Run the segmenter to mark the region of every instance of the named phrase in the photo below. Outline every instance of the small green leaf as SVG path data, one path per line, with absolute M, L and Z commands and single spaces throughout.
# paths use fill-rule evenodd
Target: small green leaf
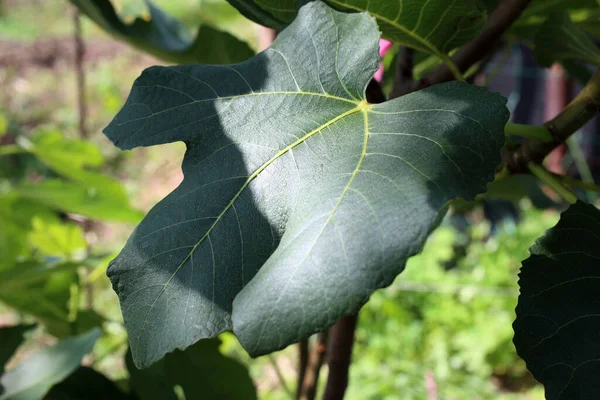
M 600 267 L 598 261 L 600 257 L 600 211 L 593 206 L 579 201 L 562 214 L 559 223 L 545 233 L 530 250 L 531 256 L 524 261 L 519 275 L 520 294 L 516 312 L 514 344 L 520 357 L 524 359 L 533 376 L 545 386 L 547 400 L 567 399 L 597 399 L 600 390 L 596 379 L 600 370 L 600 302 L 598 296 L 600 289 Z
M 229 66 L 206 66 L 154 67 L 145 71 L 135 83 L 126 105 L 104 132 L 121 149 L 178 141 L 188 144 L 182 167 L 185 178 L 178 188 L 158 204 L 138 226 L 120 255 L 109 265 L 108 274 L 120 299 L 136 366 L 148 366 L 175 348 L 184 348 L 199 340 L 232 329 L 250 354 L 258 355 L 277 350 L 325 328 L 343 315 L 358 311 L 374 290 L 388 285 L 402 270 L 407 258 L 419 251 L 430 231 L 436 226 L 448 202 L 455 197 L 474 198 L 493 178 L 504 140 L 504 126 L 508 117 L 505 99 L 482 88 L 457 82 L 436 86 L 380 104 L 367 104 L 363 91 L 378 67 L 379 32 L 374 20 L 367 13 L 342 13 L 316 2 L 303 7 L 292 24 L 281 33 L 269 49 L 246 62 Z
M 17 325 L 19 326 L 0 327 L 0 377 L 4 372 L 5 364 L 10 360 L 14 353 L 24 340 L 24 333 L 32 329 L 36 325 Z M 2 394 L 2 390 L 0 386 L 0 394 Z
M 67 377 L 79 366 L 84 355 L 91 351 L 95 342 L 100 335 L 100 331 L 96 329 L 85 334 L 63 340 L 51 347 L 37 352 L 15 368 L 3 374 L 0 378 L 0 386 L 4 391 L 0 396 L 0 400 L 40 400 L 52 386 Z
M 45 256 L 50 256 L 71 259 L 81 259 L 85 254 L 86 249 L 88 245 L 81 227 L 72 223 L 62 222 L 57 216 L 47 217 L 35 216 L 32 221 L 32 230 L 28 235 L 30 244 L 33 248 L 38 250 Z
M 69 319 L 69 312 L 68 305 L 71 285 L 77 282 L 76 269 L 79 265 L 68 263 L 51 266 L 31 261 L 15 264 L 13 268 L 2 272 L 0 276 L 0 301 L 23 313 L 31 315 L 42 322 L 49 333 L 58 337 L 65 337 L 72 333 L 72 325 Z M 77 332 L 84 332 L 101 324 L 103 320 L 99 315 L 92 311 L 79 311 L 76 328 Z
M 87 167 L 100 167 L 104 162 L 104 158 L 99 148 L 87 141 L 69 139 L 65 139 L 60 132 L 52 130 L 39 130 L 32 136 L 31 140 L 21 144 L 40 161 L 59 175 L 78 184 L 74 185 L 65 181 L 59 184 L 44 183 L 37 187 L 40 191 L 37 196 L 37 200 L 66 212 L 80 213 L 94 218 L 122 220 L 137 222 L 141 218 L 140 213 L 130 208 L 127 194 L 119 181 L 101 173 L 88 170 Z M 62 205 L 57 205 L 57 201 L 54 196 L 62 196 L 56 190 L 50 189 L 53 185 L 62 186 L 68 198 L 58 201 Z M 86 203 L 78 202 L 77 196 L 82 196 Z M 109 212 L 101 212 L 104 206 Z M 115 213 L 111 210 L 121 210 Z
M 138 15 L 132 23 L 124 23 L 109 0 L 69 0 L 93 21 L 105 30 L 118 38 L 127 42 L 162 59 L 180 64 L 189 63 L 229 63 L 242 61 L 254 55 L 253 51 L 244 43 L 231 35 L 208 26 L 200 26 L 195 36 L 181 23 L 155 6 L 150 1 L 146 1 L 148 14 Z
M 71 169 L 82 169 L 86 167 L 100 167 L 104 162 L 104 158 L 99 148 L 89 141 L 73 139 L 66 139 L 58 130 L 44 129 L 39 129 L 29 138 L 30 142 L 23 143 L 24 148 L 31 152 L 41 161 L 49 167 L 60 173 L 68 174 Z
M 127 202 L 123 203 L 123 199 L 116 198 L 111 195 L 113 186 L 109 185 L 105 191 L 57 179 L 48 179 L 38 183 L 22 183 L 14 188 L 16 193 L 25 199 L 31 200 L 63 212 L 78 214 L 101 220 L 129 222 L 138 222 L 143 215 L 140 211 L 130 208 Z
M 581 61 L 593 64 L 600 64 L 600 50 L 585 33 L 580 30 L 571 20 L 567 12 L 564 12 L 551 14 L 540 28 L 536 36 L 534 47 L 536 59 L 542 66 L 549 67 L 555 62 L 564 61 Z
M 53 211 L 45 206 L 20 198 L 16 193 L 10 191 L 0 196 L 0 230 L 0 272 L 12 267 L 17 260 L 29 258 L 31 250 L 29 245 L 28 234 L 31 229 L 31 222 L 33 217 L 37 215 L 44 218 L 53 216 Z
M 132 389 L 141 400 L 173 400 L 178 399 L 172 387 L 179 385 L 183 390 L 187 399 L 214 399 L 249 400 L 256 399 L 256 392 L 252 381 L 246 368 L 238 362 L 221 354 L 219 350 L 220 339 L 212 339 L 208 340 L 202 340 L 191 346 L 184 351 L 178 350 L 166 355 L 161 361 L 144 370 L 138 370 L 133 364 L 130 351 L 126 358 L 127 367 L 130 373 Z

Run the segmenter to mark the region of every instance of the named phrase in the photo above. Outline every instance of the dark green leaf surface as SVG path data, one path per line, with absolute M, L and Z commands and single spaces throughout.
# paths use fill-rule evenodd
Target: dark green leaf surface
M 591 205 L 579 201 L 562 214 L 559 223 L 545 233 L 530 250 L 531 256 L 523 262 L 520 274 L 520 294 L 516 312 L 517 317 L 513 325 L 515 333 L 514 342 L 518 353 L 526 362 L 528 368 L 537 380 L 545 385 L 547 400 L 568 399 L 594 399 L 600 396 L 600 384 L 597 378 L 600 373 L 600 299 L 600 211 Z
M 131 377 L 131 387 L 140 400 L 174 400 L 178 398 L 173 389 L 175 385 L 179 385 L 183 390 L 187 399 L 256 400 L 256 392 L 251 379 L 247 370 L 243 365 L 232 359 L 222 355 L 219 350 L 220 339 L 211 339 L 200 341 L 183 351 L 178 350 L 166 355 L 164 359 L 148 368 L 143 370 L 138 370 L 133 364 L 130 351 L 127 355 L 126 361 Z
M 110 0 L 69 0 L 93 21 L 109 33 L 139 48 L 165 60 L 177 63 L 229 63 L 243 61 L 255 54 L 248 45 L 229 34 L 205 25 L 199 27 L 195 37 L 178 21 L 158 8 L 147 0 L 149 14 L 139 16 L 130 24 L 123 22 L 112 5 Z
M 282 30 L 289 21 L 282 20 L 277 18 L 271 14 L 262 7 L 257 4 L 255 0 L 226 0 L 243 15 L 254 22 L 277 30 Z
M 184 179 L 181 185 L 148 213 L 118 257 L 109 265 L 108 273 L 119 296 L 136 366 L 144 367 L 161 358 L 165 353 L 232 329 L 252 356 L 271 352 L 327 327 L 341 316 L 358 311 L 374 290 L 388 285 L 402 269 L 407 258 L 420 250 L 429 232 L 435 227 L 448 201 L 457 196 L 472 200 L 493 179 L 504 138 L 503 131 L 508 115 L 503 98 L 478 87 L 456 82 L 437 86 L 381 104 L 367 104 L 363 92 L 378 66 L 378 31 L 374 20 L 366 14 L 345 14 L 334 11 L 322 3 L 312 3 L 302 8 L 297 19 L 280 34 L 270 49 L 244 63 L 228 66 L 189 66 L 148 68 L 135 83 L 126 105 L 104 132 L 122 149 L 184 140 L 188 147 L 183 164 Z
M 106 377 L 93 369 L 89 367 L 79 367 L 63 381 L 53 386 L 46 396 L 44 396 L 44 400 L 139 400 L 134 397 L 124 393 L 110 380 Z
M 39 351 L 33 354 L 21 364 L 0 377 L 0 384 L 4 390 L 0 400 L 38 400 L 44 396 L 51 386 L 61 381 L 79 366 L 84 355 L 91 351 L 95 342 L 100 335 L 100 330 L 93 330 L 85 334 L 60 341 L 56 345 Z
M 580 61 L 595 64 L 600 64 L 600 50 L 585 33 L 572 22 L 570 16 L 565 12 L 551 14 L 540 28 L 536 36 L 534 47 L 536 59 L 542 66 L 549 67 L 555 62 L 560 61 Z
M 35 325 L 20 325 L 16 326 L 4 327 L 0 328 L 0 376 L 3 372 L 6 364 L 23 341 L 25 332 L 32 329 Z M 0 385 L 0 394 L 2 394 L 2 389 Z
M 325 0 L 328 4 L 341 10 L 367 12 L 377 19 L 383 37 L 403 46 L 407 46 L 426 53 L 435 55 L 447 62 L 450 61 L 447 53 L 473 38 L 478 34 L 486 19 L 485 9 L 475 0 L 404 0 L 398 1 L 376 0 L 371 1 L 355 0 Z M 293 19 L 298 5 L 303 3 L 296 0 L 235 0 L 232 4 L 242 11 L 242 6 L 253 7 L 260 6 L 270 15 L 281 21 L 289 22 Z

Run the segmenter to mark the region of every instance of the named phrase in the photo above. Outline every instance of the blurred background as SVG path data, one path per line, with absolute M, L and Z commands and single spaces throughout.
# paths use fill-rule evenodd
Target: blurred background
M 69 2 L 58 0 L 0 0 L 0 326 L 37 323 L 25 336 L 26 341 L 9 361 L 7 369 L 17 366 L 39 350 L 52 345 L 59 339 L 100 327 L 102 334 L 83 363 L 116 382 L 125 381 L 129 373 L 124 360 L 128 342 L 117 299 L 104 272 L 144 213 L 180 183 L 183 143 L 120 152 L 100 132 L 120 109 L 135 78 L 148 66 L 165 63 L 109 36 L 85 16 L 79 16 Z M 360 313 L 347 399 L 543 399 L 543 393 L 514 351 L 511 326 L 518 294 L 517 273 L 535 239 L 557 222 L 561 203 L 532 179 L 518 177 L 495 187 L 497 195 L 476 204 L 457 205 L 429 240 L 422 253 L 409 261 L 406 269 L 389 288 L 377 291 Z M 538 70 L 529 49 L 506 44 L 476 79 L 508 97 L 514 122 L 540 124 L 552 115 L 542 100 L 553 90 L 563 90 L 565 99 L 577 87 L 557 70 Z M 230 333 L 222 336 L 221 352 L 248 366 L 261 400 L 291 399 L 296 380 L 297 352 L 296 347 L 251 360 Z M 210 23 L 248 43 L 255 51 L 260 47 L 261 29 L 243 17 L 224 0 L 154 0 L 155 4 L 193 29 L 202 23 Z M 572 143 L 552 156 L 553 169 L 593 180 L 595 144 L 586 133 L 597 130 L 593 122 Z M 127 22 L 126 1 L 115 2 Z

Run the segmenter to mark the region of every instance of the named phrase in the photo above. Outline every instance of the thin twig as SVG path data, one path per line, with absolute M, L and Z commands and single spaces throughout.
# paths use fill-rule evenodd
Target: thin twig
M 571 204 L 575 204 L 578 198 L 572 191 L 562 184 L 560 180 L 555 178 L 553 174 L 548 171 L 542 166 L 535 163 L 531 162 L 527 165 L 532 174 L 546 184 L 551 188 L 564 200 L 568 203 Z
M 308 358 L 306 373 L 300 391 L 300 399 L 305 400 L 314 400 L 316 396 L 318 387 L 318 382 L 321 368 L 325 359 L 327 344 L 327 332 L 323 332 L 318 334 L 316 342 L 313 345 Z
M 297 377 L 298 375 L 297 385 L 297 389 L 296 398 L 299 399 L 301 395 L 303 383 L 307 368 L 309 359 L 309 342 L 308 338 L 301 340 L 298 344 L 298 370 Z
M 295 396 L 287 385 L 287 384 L 275 357 L 271 354 L 268 354 L 268 358 L 277 376 L 280 383 L 280 385 L 289 396 L 291 400 L 295 399 Z
M 74 59 L 76 74 L 77 93 L 79 117 L 79 134 L 81 138 L 87 138 L 88 134 L 86 126 L 87 110 L 85 84 L 85 70 L 84 66 L 85 48 L 85 44 L 83 40 L 80 13 L 79 9 L 75 8 L 73 17 L 74 27 L 74 47 L 75 45 Z
M 496 50 L 496 43 L 507 30 L 517 19 L 531 2 L 531 0 L 503 0 L 490 15 L 480 35 L 470 42 L 459 49 L 452 58 L 455 64 L 459 69 L 463 73 L 480 60 L 484 59 L 490 52 Z M 438 67 L 424 77 L 413 89 L 417 90 L 427 86 L 454 80 L 454 75 L 447 65 L 443 64 Z
M 566 141 L 567 146 L 572 157 L 578 172 L 581 177 L 583 182 L 587 184 L 595 185 L 594 179 L 588 163 L 579 143 L 575 135 L 570 137 Z M 591 190 L 587 190 L 587 196 L 588 200 L 594 201 L 598 198 L 597 194 Z
M 327 353 L 327 358 L 329 369 L 329 374 L 323 400 L 342 400 L 344 396 L 348 383 L 349 367 L 350 367 L 355 331 L 357 325 L 358 315 L 351 315 L 340 318 L 330 329 Z

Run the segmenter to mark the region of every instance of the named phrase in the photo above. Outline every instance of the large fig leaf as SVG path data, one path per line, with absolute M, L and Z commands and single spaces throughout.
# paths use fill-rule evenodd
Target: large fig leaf
M 557 225 L 549 230 L 530 250 L 531 256 L 523 262 L 520 274 L 520 294 L 513 326 L 515 332 L 514 341 L 518 354 L 526 361 L 528 368 L 536 379 L 545 385 L 546 398 L 550 400 L 567 399 L 589 399 L 598 398 L 600 391 L 597 377 L 600 372 L 600 277 L 600 211 L 593 206 L 579 201 L 563 213 Z
M 143 0 L 147 7 L 148 15 L 137 16 L 132 23 L 127 23 L 122 20 L 109 0 L 69 0 L 88 17 L 107 32 L 155 56 L 171 62 L 180 63 L 231 63 L 245 60 L 255 54 L 247 44 L 226 33 L 205 25 L 200 26 L 195 36 L 181 23 L 155 6 L 148 0 Z
M 151 67 L 136 81 L 125 106 L 104 132 L 122 150 L 182 140 L 187 144 L 183 183 L 149 212 L 107 271 L 119 296 L 136 366 L 147 366 L 168 352 L 233 328 L 244 347 L 254 356 L 276 350 L 327 327 L 341 316 L 358 311 L 374 290 L 388 285 L 403 268 L 407 258 L 420 250 L 427 236 L 436 225 L 448 201 L 458 196 L 469 199 L 484 191 L 500 161 L 504 125 L 509 115 L 503 98 L 482 88 L 458 82 L 435 86 L 382 104 L 368 104 L 363 94 L 378 65 L 378 29 L 369 14 L 347 14 L 334 11 L 322 3 L 311 3 L 300 10 L 299 15 L 266 51 L 243 63 L 227 66 Z
M 475 37 L 480 31 L 486 19 L 485 8 L 476 0 L 412 0 L 390 1 L 380 0 L 374 1 L 352 0 L 325 0 L 330 6 L 346 11 L 365 11 L 375 17 L 382 32 L 383 37 L 402 45 L 410 47 L 428 54 L 436 55 L 443 60 L 453 66 L 452 62 L 447 53 Z M 303 4 L 307 0 L 228 0 L 243 13 L 247 9 L 262 8 L 267 16 L 272 17 L 279 21 L 288 22 L 294 18 L 298 5 Z

